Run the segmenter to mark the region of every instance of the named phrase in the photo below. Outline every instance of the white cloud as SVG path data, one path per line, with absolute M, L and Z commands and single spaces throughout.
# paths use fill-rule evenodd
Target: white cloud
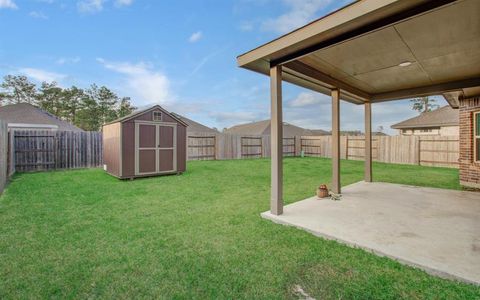
M 151 65 L 141 62 L 134 64 L 127 62 L 109 62 L 101 58 L 97 58 L 97 61 L 103 65 L 106 68 L 121 74 L 126 75 L 125 82 L 126 87 L 137 97 L 144 103 L 155 104 L 159 104 L 163 105 L 170 102 L 174 101 L 174 98 L 170 90 L 170 81 L 166 75 L 153 69 Z
M 31 68 L 20 68 L 18 71 L 28 77 L 40 82 L 46 81 L 47 82 L 52 82 L 54 81 L 58 83 L 59 82 L 67 77 L 66 75 L 58 73 L 46 71 L 41 69 Z
M 14 1 L 12 0 L 0 0 L 0 9 L 4 8 L 7 9 L 17 9 L 18 7 Z
M 48 19 L 48 16 L 47 16 L 43 13 L 39 11 L 31 11 L 29 14 L 29 16 L 34 18 L 43 19 L 45 20 Z
M 262 23 L 262 29 L 275 32 L 282 34 L 289 32 L 292 30 L 307 24 L 308 22 L 313 20 L 317 12 L 321 9 L 326 7 L 333 0 L 283 0 L 284 4 L 290 7 L 290 10 L 286 13 L 278 17 L 273 19 L 269 19 Z
M 192 43 L 194 43 L 198 41 L 203 37 L 203 33 L 200 31 L 198 31 L 194 33 L 189 37 L 188 41 Z
M 106 0 L 83 0 L 77 2 L 77 8 L 80 12 L 85 13 L 94 13 L 99 12 L 103 10 L 103 5 L 105 1 Z
M 116 6 L 128 6 L 132 4 L 133 2 L 133 0 L 116 0 L 115 3 Z
M 246 31 L 244 32 L 251 31 L 254 29 L 254 23 L 250 21 L 244 21 L 239 25 L 239 29 L 242 31 Z
M 327 98 L 328 97 L 324 95 L 319 93 L 301 92 L 297 97 L 293 99 L 288 102 L 288 106 L 293 107 L 301 107 L 310 106 L 314 105 L 319 104 Z
M 70 57 L 72 58 L 64 57 L 58 58 L 55 62 L 55 63 L 60 65 L 69 64 L 75 64 L 79 62 L 80 62 L 81 58 L 77 56 L 75 57 Z

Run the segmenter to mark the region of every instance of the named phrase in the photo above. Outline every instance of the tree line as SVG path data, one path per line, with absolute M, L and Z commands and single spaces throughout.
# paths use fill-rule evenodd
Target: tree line
M 61 119 L 69 122 L 84 130 L 91 131 L 99 131 L 104 123 L 106 123 L 129 114 L 136 109 L 131 103 L 130 97 L 120 97 L 115 93 L 106 87 L 93 84 L 88 88 L 84 89 L 73 86 L 66 88 L 61 87 L 55 82 L 43 82 L 38 86 L 32 82 L 25 76 L 6 75 L 0 85 L 0 106 L 11 104 L 24 103 L 28 103 L 37 106 Z

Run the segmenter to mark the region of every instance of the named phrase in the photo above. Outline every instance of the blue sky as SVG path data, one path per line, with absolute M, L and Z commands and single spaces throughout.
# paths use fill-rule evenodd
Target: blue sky
M 269 118 L 269 81 L 267 77 L 236 67 L 236 56 L 344 5 L 350 1 L 328 0 L 229 0 L 182 1 L 112 0 L 0 0 L 0 25 L 3 29 L 0 41 L 0 74 L 23 74 L 38 82 L 55 80 L 62 86 L 88 87 L 92 83 L 109 86 L 121 96 L 130 96 L 137 107 L 153 104 L 159 104 L 171 110 L 220 129 L 236 124 Z M 329 97 L 284 83 L 284 120 L 308 128 L 330 129 L 330 101 Z M 394 132 L 388 128 L 392 124 L 417 114 L 411 110 L 408 100 L 373 105 L 374 129 L 382 125 L 389 134 Z M 345 103 L 342 106 L 342 130 L 363 129 L 363 107 Z M 439 104 L 445 104 L 444 100 L 439 98 Z

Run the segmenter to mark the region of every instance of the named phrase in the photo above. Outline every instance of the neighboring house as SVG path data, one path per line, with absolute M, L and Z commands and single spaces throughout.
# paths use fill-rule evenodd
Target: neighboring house
M 60 119 L 54 115 L 33 105 L 25 103 L 21 103 L 17 104 L 7 105 L 0 107 L 0 119 L 8 124 L 8 129 L 33 130 L 41 130 L 64 131 L 83 131 L 83 130 L 67 122 Z
M 451 136 L 459 136 L 459 111 L 447 105 L 445 106 L 430 112 L 425 112 L 416 117 L 404 121 L 391 126 L 391 128 L 399 130 L 399 135 L 414 135 L 423 136 L 428 135 Z
M 340 131 L 340 135 L 343 136 L 363 136 L 364 134 L 365 133 L 359 130 L 354 130 L 352 131 Z M 387 136 L 389 135 L 382 132 L 378 132 L 378 131 L 376 132 L 372 132 L 372 136 Z M 326 133 L 329 135 L 331 135 L 331 132 Z
M 184 122 L 188 125 L 187 130 L 187 134 L 195 133 L 206 134 L 215 134 L 220 133 L 215 129 L 211 128 L 192 120 L 181 115 L 174 113 L 170 113 L 173 115 Z
M 262 121 L 254 122 L 232 126 L 223 132 L 233 134 L 254 135 L 270 135 L 270 120 L 264 120 Z M 303 136 L 324 135 L 329 134 L 322 130 L 311 130 L 299 127 L 290 123 L 284 122 L 283 125 L 283 136 L 287 137 L 298 136 Z M 326 134 L 320 134 L 324 132 Z

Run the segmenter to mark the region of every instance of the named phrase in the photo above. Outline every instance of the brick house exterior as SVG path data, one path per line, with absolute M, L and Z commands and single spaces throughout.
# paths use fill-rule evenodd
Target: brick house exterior
M 460 131 L 459 142 L 460 140 L 460 157 L 459 161 L 460 179 L 461 184 L 468 187 L 480 188 L 480 161 L 475 161 L 474 136 L 474 115 L 476 112 L 480 112 L 480 97 L 471 97 L 473 98 L 460 99 L 459 115 Z

